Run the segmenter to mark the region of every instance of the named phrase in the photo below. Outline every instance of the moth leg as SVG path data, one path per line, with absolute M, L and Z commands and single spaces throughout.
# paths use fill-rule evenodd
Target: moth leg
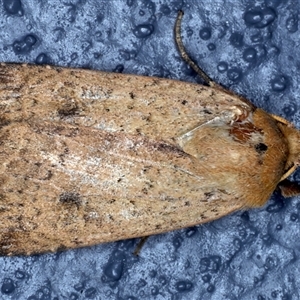
M 144 236 L 146 237 L 141 237 L 133 253 L 134 255 L 138 256 L 142 248 L 146 242 L 148 240 L 149 236 Z
M 284 181 L 284 180 L 290 176 L 298 167 L 297 165 L 293 165 L 289 170 L 288 168 L 288 171 L 281 177 L 280 182 Z
M 177 18 L 175 24 L 174 32 L 175 34 L 175 41 L 180 54 L 183 60 L 201 77 L 208 86 L 213 87 L 217 85 L 203 70 L 199 68 L 195 62 L 190 58 L 186 51 L 182 41 L 181 34 L 181 23 L 184 12 L 180 10 L 178 13 Z
M 290 197 L 296 196 L 300 194 L 300 186 L 298 183 L 289 181 L 290 180 L 284 180 L 278 184 L 278 188 L 280 189 L 282 195 L 287 198 Z

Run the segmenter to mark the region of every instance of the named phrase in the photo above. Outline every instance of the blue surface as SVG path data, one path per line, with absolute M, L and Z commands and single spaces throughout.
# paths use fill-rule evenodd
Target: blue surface
M 272 113 L 278 114 L 300 125 L 299 111 L 299 70 L 300 66 L 298 16 L 300 5 L 298 1 L 267 0 L 263 1 L 185 1 L 181 0 L 159 1 L 134 0 L 114 1 L 79 0 L 61 1 L 5 0 L 0 3 L 0 61 L 47 63 L 64 66 L 81 67 L 178 79 L 188 81 L 201 82 L 181 59 L 174 45 L 173 28 L 178 8 L 184 10 L 183 30 L 184 42 L 190 54 L 210 76 L 227 87 L 245 96 L 259 106 Z M 192 228 L 150 237 L 138 258 L 131 254 L 138 240 L 131 240 L 58 253 L 26 257 L 0 257 L 0 299 L 120 299 L 199 299 L 203 300 L 242 299 L 265 300 L 270 299 L 299 300 L 300 272 L 299 252 L 300 248 L 300 198 L 284 199 L 276 192 L 264 208 L 240 212 L 211 223 Z M 296 172 L 294 179 L 300 179 L 300 172 Z

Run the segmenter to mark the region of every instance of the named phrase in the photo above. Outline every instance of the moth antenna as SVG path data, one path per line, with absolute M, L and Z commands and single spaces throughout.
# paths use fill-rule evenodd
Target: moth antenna
M 179 10 L 175 24 L 174 33 L 175 31 L 175 41 L 180 54 L 182 58 L 204 81 L 208 86 L 212 87 L 216 86 L 216 83 L 200 68 L 198 66 L 190 57 L 187 52 L 183 44 L 181 34 L 181 26 L 182 20 L 184 13 L 182 10 Z
M 190 57 L 187 52 L 183 44 L 181 34 L 181 24 L 184 13 L 182 10 L 179 10 L 178 13 L 176 20 L 174 29 L 175 39 L 175 43 L 182 58 L 198 75 L 200 77 L 204 80 L 205 84 L 209 86 L 217 89 L 229 94 L 236 96 L 242 101 L 246 103 L 254 110 L 256 109 L 255 105 L 254 105 L 249 101 L 245 98 L 239 95 L 237 95 L 223 87 L 208 76 Z
M 289 121 L 288 121 L 284 118 L 280 116 L 278 116 L 274 114 L 270 114 L 276 121 L 283 124 L 288 126 L 290 123 Z

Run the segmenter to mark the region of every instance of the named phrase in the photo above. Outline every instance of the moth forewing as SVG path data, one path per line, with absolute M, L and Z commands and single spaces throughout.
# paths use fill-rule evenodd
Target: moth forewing
M 150 235 L 211 221 L 239 209 L 263 205 L 279 183 L 285 195 L 294 195 L 300 188 L 283 180 L 299 165 L 299 133 L 289 122 L 259 109 L 243 98 L 225 90 L 205 75 L 204 80 L 210 87 L 172 80 L 85 70 L 13 64 L 0 64 L 0 133 L 1 137 L 0 152 L 2 163 L 0 167 L 0 253 L 4 255 L 29 254 L 93 245 L 98 243 Z M 189 61 L 186 52 L 184 58 Z
M 25 65 L 8 65 L 1 65 L 2 80 L 11 88 L 1 90 L 0 95 L 2 112 L 1 117 L 2 163 L 1 188 L 2 205 L 1 241 L 3 254 L 31 253 L 89 245 L 102 242 L 147 235 L 189 226 L 217 218 L 241 207 L 237 196 L 216 188 L 212 189 L 209 166 L 199 161 L 197 157 L 184 151 L 177 141 L 180 136 L 196 127 L 207 124 L 218 116 L 222 120 L 225 111 L 230 112 L 234 106 L 240 104 L 240 100 L 221 92 L 219 96 L 209 88 L 192 84 L 162 79 L 100 72 Z M 219 105 L 212 104 L 219 97 Z

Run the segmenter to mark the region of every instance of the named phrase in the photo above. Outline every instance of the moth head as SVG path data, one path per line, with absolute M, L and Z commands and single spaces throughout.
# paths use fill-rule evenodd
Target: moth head
M 294 125 L 283 119 L 281 117 L 273 116 L 273 118 L 277 121 L 277 125 L 284 136 L 288 147 L 288 154 L 285 166 L 285 172 L 282 176 L 278 184 L 278 188 L 281 190 L 281 194 L 285 197 L 291 197 L 296 196 L 300 194 L 300 185 L 296 182 L 289 181 L 287 178 L 300 166 L 300 130 L 296 129 Z
M 284 135 L 286 139 L 288 144 L 289 152 L 288 158 L 286 163 L 286 167 L 288 175 L 283 177 L 287 178 L 286 177 L 288 176 L 300 166 L 300 130 L 296 129 L 293 124 L 287 122 L 286 124 L 280 123 L 278 125 L 280 129 Z

